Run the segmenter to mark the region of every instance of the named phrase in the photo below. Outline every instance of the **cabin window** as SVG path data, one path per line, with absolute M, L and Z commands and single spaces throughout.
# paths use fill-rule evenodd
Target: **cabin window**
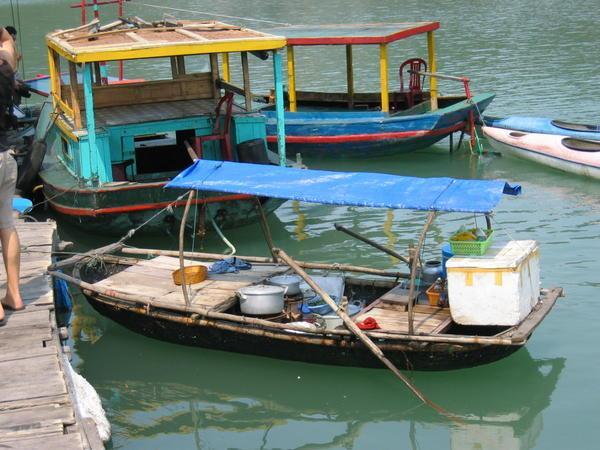
M 72 156 L 69 143 L 67 139 L 63 136 L 61 134 L 60 139 L 60 144 L 61 154 L 64 159 L 69 162 L 73 161 L 72 160 Z
M 169 132 L 139 135 L 134 138 L 135 158 L 136 171 L 137 175 L 163 174 L 166 176 L 173 172 L 178 172 L 191 165 L 192 161 L 187 151 L 184 142 L 187 140 L 192 146 L 194 143 L 195 131 L 194 129 Z

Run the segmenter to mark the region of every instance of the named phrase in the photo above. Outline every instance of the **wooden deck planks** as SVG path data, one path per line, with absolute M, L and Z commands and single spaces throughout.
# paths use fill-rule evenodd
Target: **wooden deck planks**
M 174 284 L 172 277 L 172 272 L 180 267 L 179 258 L 160 256 L 153 259 L 142 260 L 122 271 L 96 283 L 97 286 L 129 294 L 140 294 L 156 297 L 162 308 L 166 304 L 183 306 L 185 303 L 181 287 Z M 239 288 L 259 283 L 271 276 L 282 273 L 288 270 L 287 266 L 267 265 L 253 265 L 252 269 L 229 274 L 210 274 L 207 280 L 191 286 L 190 298 L 193 305 L 207 308 L 214 311 L 224 311 L 231 307 L 236 301 L 236 292 Z M 199 265 L 210 266 L 212 262 L 205 262 L 185 260 L 185 265 Z
M 395 305 L 380 301 L 377 305 L 369 309 L 355 317 L 355 321 L 361 321 L 369 317 L 375 318 L 380 327 L 381 331 L 404 333 L 408 333 L 408 312 L 402 308 L 395 307 Z M 415 333 L 442 333 L 449 326 L 451 322 L 449 309 L 433 307 L 425 305 L 415 305 L 414 310 L 414 327 Z
M 0 328 L 0 448 L 39 449 L 58 449 L 65 450 L 91 448 L 81 432 L 71 432 L 76 422 L 74 409 L 60 361 L 62 356 L 54 316 L 54 302 L 51 280 L 44 272 L 51 261 L 51 253 L 56 226 L 54 222 L 25 223 L 18 220 L 17 227 L 22 247 L 21 270 L 21 290 L 26 306 L 25 311 L 6 311 L 6 325 Z M 6 270 L 0 260 L 0 296 L 6 288 Z

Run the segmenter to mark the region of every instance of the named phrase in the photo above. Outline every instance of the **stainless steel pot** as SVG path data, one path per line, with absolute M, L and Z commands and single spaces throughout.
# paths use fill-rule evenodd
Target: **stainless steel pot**
M 277 314 L 282 312 L 284 307 L 284 296 L 287 290 L 286 288 L 280 286 L 270 285 L 254 285 L 241 288 L 237 291 L 240 303 L 240 308 L 242 313 L 252 315 L 262 315 Z
M 287 288 L 286 295 L 291 296 L 299 295 L 301 291 L 300 288 L 301 277 L 297 275 L 291 274 L 286 275 L 282 275 L 274 276 L 268 279 L 268 282 L 271 284 Z

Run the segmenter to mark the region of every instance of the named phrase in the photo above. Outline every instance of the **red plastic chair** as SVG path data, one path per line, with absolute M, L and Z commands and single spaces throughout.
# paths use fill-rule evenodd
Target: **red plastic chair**
M 424 82 L 425 76 L 421 76 L 416 72 L 423 72 L 427 71 L 427 62 L 420 58 L 411 58 L 402 63 L 399 68 L 400 92 L 404 94 L 403 74 L 408 71 L 409 77 L 409 82 L 408 91 L 406 92 L 407 104 L 409 108 L 415 105 L 415 97 L 421 96 L 423 92 L 422 89 Z
M 233 99 L 234 93 L 228 92 L 220 99 L 215 110 L 215 119 L 212 134 L 200 136 L 196 136 L 195 141 L 195 148 L 198 158 L 202 158 L 202 146 L 204 142 L 213 141 L 221 141 L 221 148 L 225 160 L 231 161 L 233 158 L 230 134 L 230 127 L 232 115 Z M 225 115 L 223 121 L 223 126 L 221 130 L 221 109 L 225 103 Z

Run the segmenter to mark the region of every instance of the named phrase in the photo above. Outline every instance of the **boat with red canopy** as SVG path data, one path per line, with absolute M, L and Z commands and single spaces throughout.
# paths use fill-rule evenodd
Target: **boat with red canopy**
M 455 132 L 469 130 L 473 121 L 493 100 L 494 94 L 471 95 L 468 78 L 448 76 L 437 73 L 434 33 L 440 26 L 439 22 L 417 22 L 413 23 L 384 23 L 293 26 L 271 29 L 270 33 L 285 36 L 287 43 L 287 92 L 285 122 L 286 141 L 290 155 L 298 151 L 323 155 L 343 153 L 364 156 L 386 153 L 400 153 L 427 147 Z M 331 92 L 344 81 L 334 81 L 328 85 L 331 69 L 321 62 L 307 57 L 296 58 L 296 53 L 312 46 L 345 46 L 346 66 L 346 92 Z M 359 92 L 356 88 L 354 50 L 358 45 L 378 52 L 379 68 L 372 71 L 374 77 L 379 76 L 380 92 Z M 427 56 L 419 57 L 412 56 L 401 63 L 397 70 L 390 67 L 389 46 L 403 40 L 424 35 L 427 40 Z M 298 89 L 297 62 L 300 69 L 309 64 L 318 67 L 324 91 L 306 91 Z M 453 81 L 464 84 L 465 94 L 440 96 L 438 80 Z M 276 114 L 272 106 L 262 110 L 267 118 L 267 140 L 276 143 Z M 360 72 L 365 75 L 370 70 L 363 67 Z

